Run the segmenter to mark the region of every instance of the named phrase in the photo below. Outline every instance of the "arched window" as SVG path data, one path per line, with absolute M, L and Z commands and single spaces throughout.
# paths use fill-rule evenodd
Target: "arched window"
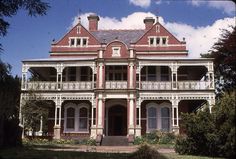
M 66 109 L 67 113 L 66 111 L 67 116 L 66 121 L 66 128 L 69 129 L 74 129 L 75 127 L 75 109 L 71 107 L 70 107 Z
M 88 109 L 84 107 L 83 107 L 79 109 L 79 130 L 82 131 L 87 131 L 88 129 Z
M 148 110 L 148 130 L 152 130 L 157 129 L 157 108 L 153 107 L 149 107 Z
M 170 109 L 166 107 L 162 107 L 164 108 L 161 108 L 161 128 L 163 131 L 167 131 L 168 132 L 170 128 Z

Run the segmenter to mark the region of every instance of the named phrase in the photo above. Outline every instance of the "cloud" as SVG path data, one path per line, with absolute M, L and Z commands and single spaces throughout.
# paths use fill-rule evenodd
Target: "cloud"
M 216 21 L 212 24 L 207 26 L 203 26 L 195 27 L 184 23 L 170 22 L 166 21 L 166 23 L 162 17 L 159 17 L 159 22 L 181 41 L 184 36 L 186 39 L 187 44 L 187 48 L 189 51 L 189 57 L 200 57 L 200 53 L 206 53 L 210 50 L 213 45 L 220 37 L 221 33 L 221 29 L 229 29 L 229 26 L 235 26 L 236 17 L 232 18 L 228 18 L 220 19 Z M 118 19 L 110 17 L 100 17 L 99 25 L 99 29 L 144 29 L 144 25 L 143 20 L 146 17 L 150 17 L 157 18 L 154 14 L 150 12 L 135 12 L 125 17 Z M 81 23 L 88 29 L 88 23 L 87 16 L 92 13 L 86 13 L 81 15 L 80 14 L 81 19 Z M 72 25 L 70 28 L 78 23 L 77 15 L 73 20 Z
M 198 27 L 194 27 L 190 25 L 178 23 L 172 23 L 166 22 L 168 23 L 164 24 L 166 28 L 180 39 L 183 37 L 187 38 L 186 39 L 187 44 L 187 48 L 189 51 L 189 56 L 192 57 L 200 57 L 201 52 L 202 53 L 206 53 L 211 49 L 215 42 L 217 42 L 221 35 L 222 31 L 222 29 L 231 29 L 230 26 L 235 26 L 235 23 L 236 17 L 232 18 L 228 18 L 220 19 L 216 21 L 211 25 Z
M 188 1 L 186 2 L 194 6 L 198 7 L 202 5 L 208 5 L 206 6 L 218 9 L 223 10 L 223 12 L 229 15 L 235 15 L 236 9 L 235 9 L 236 7 L 234 3 L 235 2 L 229 1 L 231 0 L 219 1 L 210 1 L 194 0 L 190 0 L 192 1 Z
M 146 8 L 150 6 L 151 2 L 151 0 L 129 0 L 130 3 L 136 6 L 143 7 L 141 8 Z

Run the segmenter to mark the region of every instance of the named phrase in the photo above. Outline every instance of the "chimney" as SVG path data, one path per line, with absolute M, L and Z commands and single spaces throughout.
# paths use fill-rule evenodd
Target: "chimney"
M 97 31 L 98 29 L 98 24 L 99 18 L 96 14 L 92 14 L 87 17 L 89 22 L 89 31 Z
M 144 20 L 145 25 L 145 29 L 148 30 L 153 26 L 155 20 L 151 17 L 146 17 Z

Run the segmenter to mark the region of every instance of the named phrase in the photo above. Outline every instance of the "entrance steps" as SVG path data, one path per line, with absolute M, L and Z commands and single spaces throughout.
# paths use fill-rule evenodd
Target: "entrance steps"
M 106 136 L 104 137 L 103 138 L 101 144 L 101 146 L 127 146 L 129 145 L 128 140 L 129 139 L 125 136 Z

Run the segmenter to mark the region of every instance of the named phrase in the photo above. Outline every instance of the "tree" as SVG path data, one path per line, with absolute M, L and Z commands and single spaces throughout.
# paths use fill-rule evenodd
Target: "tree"
M 37 101 L 37 97 L 40 97 L 30 92 L 31 96 L 34 96 L 35 100 L 27 100 L 23 102 L 26 104 L 22 105 L 22 113 L 24 120 L 24 129 L 26 130 L 30 130 L 33 132 L 33 136 L 35 131 L 39 130 L 39 129 L 41 117 L 43 118 L 44 124 L 45 126 L 48 118 L 49 108 L 49 107 L 53 106 L 52 101 L 38 100 Z
M 18 113 L 20 94 L 20 80 L 17 76 L 13 77 L 10 73 L 11 69 L 10 65 L 3 63 L 0 59 L 0 112 L 0 147 L 5 146 L 13 145 L 17 145 L 19 144 L 20 130 L 18 126 L 19 122 L 18 117 Z
M 11 17 L 15 15 L 19 9 L 23 9 L 27 11 L 28 11 L 28 15 L 33 16 L 41 15 L 45 15 L 47 10 L 49 7 L 48 3 L 43 2 L 40 0 L 0 0 L 0 35 L 1 37 L 6 36 L 7 32 L 8 29 L 10 24 L 4 19 L 7 17 Z
M 224 30 L 223 32 L 220 39 L 214 45 L 211 50 L 209 54 L 203 54 L 202 57 L 213 58 L 214 58 L 214 64 L 215 76 L 217 92 L 220 93 L 230 91 L 236 88 L 236 26 L 232 27 L 234 31 Z
M 19 124 L 18 115 L 18 110 L 20 95 L 20 80 L 17 76 L 13 77 L 10 72 L 11 72 L 11 66 L 5 63 L 0 60 L 0 117 L 0 147 L 9 146 L 15 146 L 20 144 L 20 130 L 18 124 Z M 27 11 L 29 16 L 45 15 L 46 11 L 49 7 L 48 3 L 43 2 L 40 0 L 0 0 L 0 37 L 5 37 L 10 24 L 4 19 L 11 17 L 15 15 L 19 9 L 23 9 Z M 0 43 L 0 49 L 2 52 L 2 47 Z
M 235 92 L 230 93 L 225 93 L 220 100 L 217 101 L 215 106 L 213 107 L 212 114 L 209 113 L 209 110 L 200 111 L 195 114 L 194 113 L 190 114 L 182 114 L 182 125 L 186 132 L 186 136 L 178 138 L 176 142 L 175 148 L 177 153 L 184 154 L 200 155 L 213 156 L 218 156 L 230 158 L 236 158 L 235 146 L 236 136 L 235 128 L 236 118 L 235 113 L 236 103 Z

